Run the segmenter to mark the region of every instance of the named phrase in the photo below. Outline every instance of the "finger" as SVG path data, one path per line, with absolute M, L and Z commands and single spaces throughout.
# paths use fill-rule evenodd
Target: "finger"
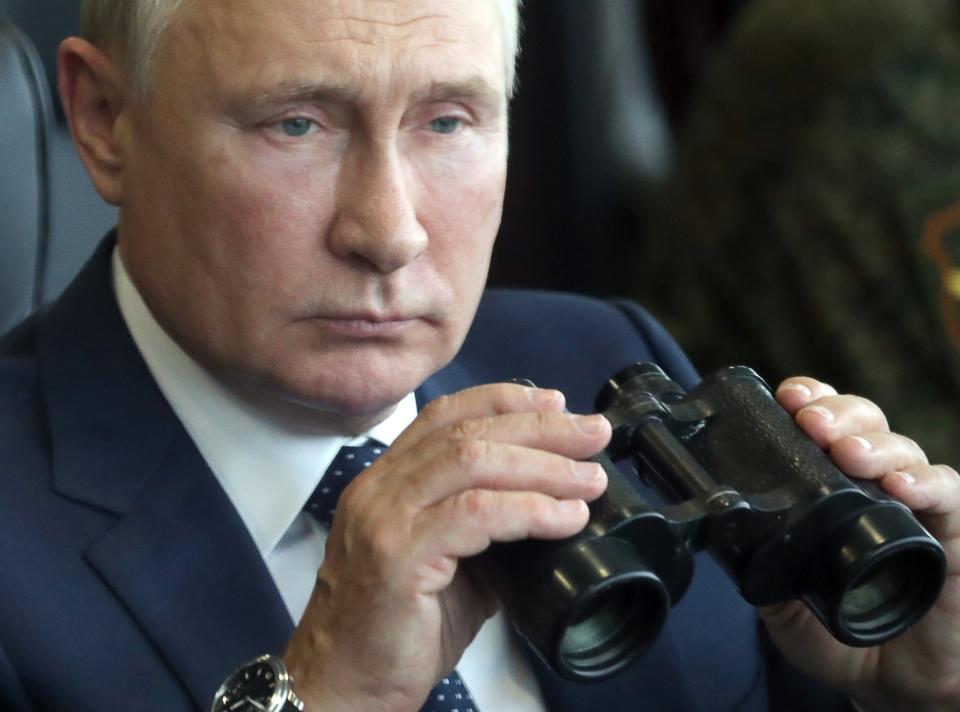
M 464 420 L 435 433 L 423 442 L 397 456 L 395 446 L 356 479 L 342 494 L 340 508 L 352 511 L 365 508 L 365 503 L 375 500 L 387 500 L 414 509 L 430 506 L 461 492 L 476 488 L 528 490 L 546 489 L 557 496 L 595 499 L 605 489 L 606 479 L 593 464 L 579 466 L 566 460 L 581 460 L 598 452 L 608 443 L 611 433 L 610 423 L 601 415 L 582 416 L 569 413 L 511 413 L 492 417 Z M 542 456 L 551 453 L 563 459 Z
M 582 415 L 565 412 L 541 412 L 537 413 L 513 413 L 492 417 L 463 420 L 447 428 L 434 439 L 445 446 L 456 445 L 476 441 L 510 444 L 546 450 L 574 458 L 583 458 L 595 454 L 607 444 L 612 432 L 611 424 L 602 414 Z
M 960 477 L 954 469 L 945 465 L 920 465 L 888 473 L 881 480 L 881 485 L 884 490 L 916 512 L 934 515 L 948 516 L 960 520 Z
M 837 394 L 836 390 L 830 385 L 809 377 L 792 377 L 783 381 L 776 390 L 776 398 L 787 411 L 794 414 L 802 407 L 820 398 Z
M 427 435 L 463 420 L 485 418 L 509 413 L 532 412 L 563 412 L 566 400 L 560 391 L 526 386 L 509 383 L 497 383 L 470 388 L 434 400 L 423 409 L 416 420 L 406 429 L 386 454 L 390 457 L 394 457 L 407 448 L 417 443 Z
M 584 528 L 589 518 L 589 509 L 583 500 L 560 500 L 541 494 L 529 492 L 501 492 L 489 490 L 469 490 L 446 500 L 421 514 L 415 526 L 418 558 L 451 557 L 462 558 L 476 555 L 487 549 L 491 543 L 529 539 L 558 539 L 572 536 Z
M 928 461 L 924 452 L 915 441 L 902 435 L 886 432 L 844 436 L 830 446 L 830 455 L 839 468 L 848 475 L 868 479 L 877 479 L 892 471 L 927 465 Z
M 889 428 L 886 418 L 881 409 L 870 400 L 855 395 L 833 395 L 819 398 L 804 406 L 795 414 L 795 421 L 820 447 L 827 448 L 845 436 L 876 432 L 888 432 Z
M 610 423 L 601 415 L 583 416 L 566 413 L 513 413 L 496 417 L 462 421 L 439 433 L 417 454 L 418 460 L 431 464 L 420 467 L 414 465 L 405 486 L 405 495 L 418 506 L 429 506 L 460 492 L 470 489 L 505 489 L 538 491 L 563 497 L 596 498 L 606 486 L 605 476 L 594 463 L 574 463 L 598 452 L 608 443 L 611 431 Z
M 453 461 L 447 463 L 439 474 L 422 470 L 415 474 L 408 488 L 412 503 L 419 508 L 431 506 L 448 497 L 470 489 L 479 489 L 505 491 L 532 491 L 558 498 L 594 500 L 606 490 L 607 478 L 603 468 L 595 462 L 582 461 L 544 450 L 482 440 L 468 440 L 458 445 L 453 452 Z

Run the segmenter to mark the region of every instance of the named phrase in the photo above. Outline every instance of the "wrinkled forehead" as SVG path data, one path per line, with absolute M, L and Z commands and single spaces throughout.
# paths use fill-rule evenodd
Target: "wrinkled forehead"
M 171 26 L 165 40 L 161 62 L 178 65 L 178 71 L 196 74 L 207 71 L 216 82 L 241 82 L 268 85 L 300 79 L 309 80 L 318 72 L 325 73 L 324 81 L 362 82 L 374 78 L 382 82 L 392 77 L 421 74 L 429 81 L 459 81 L 463 76 L 482 77 L 498 91 L 506 91 L 506 64 L 503 21 L 495 0 L 268 0 L 190 0 Z

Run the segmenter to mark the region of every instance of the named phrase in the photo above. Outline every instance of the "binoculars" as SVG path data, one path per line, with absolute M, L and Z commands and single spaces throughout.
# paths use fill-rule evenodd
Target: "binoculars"
M 715 372 L 688 393 L 654 364 L 640 363 L 620 371 L 602 388 L 595 405 L 613 425 L 612 441 L 595 460 L 605 468 L 609 482 L 607 492 L 591 504 L 589 523 L 578 535 L 559 541 L 532 540 L 495 544 L 482 556 L 481 565 L 518 631 L 560 676 L 577 681 L 599 680 L 614 675 L 644 653 L 654 643 L 671 607 L 683 597 L 694 575 L 694 552 L 707 550 L 751 605 L 768 605 L 799 598 L 838 640 L 852 646 L 872 646 L 901 634 L 929 610 L 944 584 L 946 565 L 943 549 L 906 508 L 871 483 L 850 481 L 774 399 L 767 385 L 753 370 L 739 365 Z M 614 462 L 631 460 L 639 478 L 668 504 L 657 507 L 644 497 L 638 480 L 623 473 Z

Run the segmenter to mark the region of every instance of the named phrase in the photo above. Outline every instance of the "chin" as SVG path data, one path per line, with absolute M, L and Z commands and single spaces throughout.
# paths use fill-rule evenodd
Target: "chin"
M 315 368 L 292 383 L 285 383 L 283 388 L 288 398 L 313 409 L 350 418 L 363 417 L 374 417 L 388 410 L 418 387 L 446 362 L 431 361 L 427 364 L 420 359 L 375 359 L 365 363 L 362 358 L 351 362 L 349 369 L 344 369 L 342 360 L 337 368 Z

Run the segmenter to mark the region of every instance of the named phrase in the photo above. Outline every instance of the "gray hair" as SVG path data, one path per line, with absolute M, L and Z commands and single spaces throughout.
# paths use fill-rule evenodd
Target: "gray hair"
M 151 65 L 162 34 L 173 21 L 177 12 L 184 6 L 186 0 L 84 0 L 81 15 L 81 35 L 102 49 L 114 52 L 128 72 L 134 89 L 140 96 L 145 96 L 149 88 Z M 504 42 L 508 95 L 512 96 L 516 87 L 515 65 L 519 50 L 519 39 L 521 26 L 519 13 L 523 0 L 496 0 L 504 28 Z

